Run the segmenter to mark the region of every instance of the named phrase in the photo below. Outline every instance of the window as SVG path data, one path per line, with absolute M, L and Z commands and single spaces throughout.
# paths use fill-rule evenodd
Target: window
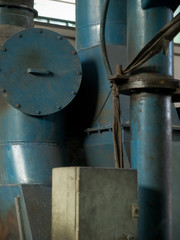
M 36 20 L 38 21 L 52 23 L 62 25 L 75 26 L 75 0 L 35 0 L 34 7 L 38 12 L 38 16 L 39 16 Z
M 174 39 L 174 43 L 179 44 L 180 44 L 180 32 Z M 180 11 L 180 5 L 175 12 L 174 15 L 175 17 Z

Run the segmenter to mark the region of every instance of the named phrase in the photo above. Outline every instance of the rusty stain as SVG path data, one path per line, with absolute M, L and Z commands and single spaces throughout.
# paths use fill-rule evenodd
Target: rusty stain
M 6 217 L 4 221 L 1 218 L 0 221 L 0 240 L 11 240 L 9 239 L 18 240 L 19 238 L 18 227 L 16 215 L 14 209 L 10 209 L 8 212 Z
M 16 108 L 20 108 L 21 105 L 20 104 L 16 104 L 15 106 Z
M 1 87 L 1 92 L 6 92 L 6 89 L 2 88 Z

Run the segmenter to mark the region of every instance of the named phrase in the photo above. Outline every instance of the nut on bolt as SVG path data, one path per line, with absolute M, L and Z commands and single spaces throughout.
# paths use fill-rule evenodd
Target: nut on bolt
M 74 91 L 72 91 L 72 94 L 74 95 L 78 94 Z
M 6 92 L 6 89 L 2 88 L 1 87 L 1 92 Z
M 83 73 L 81 72 L 77 72 L 78 75 L 81 75 Z
M 42 30 L 40 29 L 37 31 L 40 33 L 42 33 Z
M 61 40 L 62 38 L 63 37 L 59 35 L 57 38 Z
M 20 104 L 16 104 L 15 106 L 16 108 L 20 108 L 21 105 Z
M 58 105 L 55 107 L 60 110 L 62 108 L 60 107 L 62 106 Z
M 7 49 L 4 47 L 1 48 L 2 51 L 6 51 Z
M 72 51 L 72 54 L 75 55 L 76 55 L 76 51 Z

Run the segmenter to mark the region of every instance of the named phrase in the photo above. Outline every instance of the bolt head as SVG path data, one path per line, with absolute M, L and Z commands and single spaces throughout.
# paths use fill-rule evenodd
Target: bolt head
M 1 87 L 1 92 L 6 92 L 6 89 L 2 88 Z
M 78 75 L 81 75 L 83 73 L 81 72 L 77 72 Z
M 74 91 L 72 91 L 72 94 L 74 95 L 78 94 Z
M 37 31 L 40 33 L 42 33 L 42 30 L 40 29 Z
M 62 106 L 58 105 L 55 107 L 60 110 L 62 108 L 60 107 Z
M 36 113 L 39 114 L 41 113 L 40 110 L 37 110 Z
M 60 36 L 56 37 L 60 40 L 62 39 L 62 36 L 58 35 Z
M 16 108 L 20 108 L 20 104 L 16 104 L 15 106 Z
M 21 38 L 22 38 L 22 34 L 18 34 L 18 37 Z
M 4 47 L 1 48 L 2 51 L 6 51 L 6 48 Z
M 76 51 L 72 51 L 72 54 L 75 55 L 76 55 Z

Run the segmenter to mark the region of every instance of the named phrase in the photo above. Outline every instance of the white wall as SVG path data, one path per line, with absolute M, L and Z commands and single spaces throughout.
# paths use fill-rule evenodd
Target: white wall
M 174 49 L 174 75 L 175 79 L 179 79 L 180 81 L 180 44 L 175 44 Z

